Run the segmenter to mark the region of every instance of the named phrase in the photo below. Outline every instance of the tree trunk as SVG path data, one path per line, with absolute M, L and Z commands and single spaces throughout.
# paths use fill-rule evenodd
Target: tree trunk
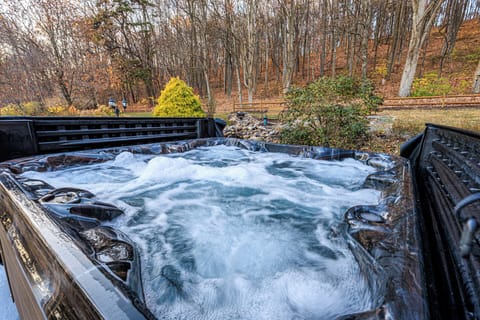
M 155 100 L 156 94 L 155 89 L 153 85 L 153 83 L 151 79 L 149 79 L 145 81 L 144 82 L 146 89 L 147 94 L 150 107 L 153 107 L 155 104 Z
M 332 77 L 336 77 L 336 62 L 337 58 L 336 45 L 335 33 L 332 33 L 332 39 L 331 58 L 331 75 Z
M 250 103 L 253 102 L 253 94 L 255 90 L 256 79 L 257 57 L 258 37 L 256 27 L 257 29 L 257 0 L 248 0 L 247 3 L 247 18 L 246 37 L 245 41 L 243 45 L 243 52 L 242 56 L 244 85 L 247 87 L 248 95 L 248 99 Z
M 337 3 L 333 1 L 332 1 L 330 5 L 331 5 L 331 17 L 332 15 L 331 27 L 332 31 L 331 32 L 331 75 L 332 77 L 336 77 L 336 71 L 337 49 L 337 31 L 336 29 L 338 17 L 337 7 L 333 7 L 337 5 Z
M 283 44 L 284 46 L 283 51 L 284 55 L 283 62 L 283 72 L 282 77 L 283 93 L 286 93 L 290 87 L 295 67 L 296 58 L 295 52 L 295 48 L 294 41 L 296 36 L 295 27 L 295 22 L 294 1 L 290 1 L 290 3 L 286 2 L 282 3 L 282 7 L 284 22 Z
M 474 76 L 473 93 L 477 93 L 476 94 L 480 93 L 480 60 L 479 62 L 476 69 Z
M 232 70 L 232 61 L 231 54 L 228 49 L 225 49 L 224 52 L 225 59 L 224 68 L 224 93 L 229 97 L 231 97 L 232 87 L 232 77 L 233 79 Z
M 355 50 L 355 41 L 356 43 L 354 32 L 350 32 L 347 36 L 347 54 L 348 58 L 347 60 L 348 70 L 348 74 L 351 78 L 353 76 L 353 72 L 354 66 L 353 67 L 354 62 Z
M 371 19 L 372 17 L 371 0 L 363 0 L 363 24 L 362 35 L 361 46 L 362 68 L 362 78 L 364 81 L 367 80 L 368 70 L 368 48 L 370 33 Z
M 73 104 L 73 100 L 71 96 L 70 92 L 65 82 L 64 77 L 64 72 L 60 70 L 57 70 L 56 73 L 57 80 L 57 84 L 58 84 L 62 94 L 68 106 L 72 106 Z
M 409 96 L 414 79 L 418 62 L 420 51 L 429 33 L 434 21 L 443 1 L 444 0 L 430 0 L 427 4 L 427 0 L 412 0 L 413 16 L 413 21 L 411 35 L 407 57 L 404 67 L 400 84 L 399 93 L 400 98 Z
M 232 18 L 232 10 L 231 1 L 227 0 L 223 3 L 225 14 L 225 51 L 225 92 L 229 98 L 231 96 L 232 92 L 234 72 L 235 50 L 235 42 L 233 29 Z
M 420 49 L 421 53 L 420 64 L 418 73 L 418 77 L 421 78 L 423 77 L 425 68 L 425 64 L 429 40 L 427 37 L 427 39 L 423 45 L 423 48 Z
M 402 2 L 397 2 L 397 10 L 394 18 L 393 25 L 393 38 L 391 46 L 389 46 L 390 53 L 389 58 L 387 69 L 387 73 L 386 78 L 389 79 L 393 70 L 398 51 L 400 39 L 402 36 L 401 26 L 402 24 L 401 22 L 404 17 L 406 17 L 405 12 L 406 11 L 405 6 L 406 8 L 405 0 L 400 1 Z
M 264 74 L 265 78 L 264 90 L 265 94 L 267 93 L 268 89 L 268 76 L 269 68 L 268 70 L 269 60 L 269 49 L 268 34 L 269 33 L 265 32 L 265 76 Z
M 201 18 L 198 23 L 199 23 L 200 38 L 201 56 L 201 64 L 207 97 L 207 113 L 209 117 L 213 117 L 215 110 L 215 100 L 210 86 L 209 79 L 209 70 L 208 59 L 209 57 L 207 45 L 208 41 L 207 36 L 207 21 L 208 16 L 207 7 L 207 2 L 202 0 L 201 5 Z
M 375 18 L 374 18 L 376 22 L 374 25 L 373 36 L 374 50 L 373 65 L 375 69 L 377 65 L 378 50 L 382 33 L 382 30 L 386 27 L 384 13 L 385 15 L 386 10 L 385 10 L 387 3 L 383 2 L 382 1 L 381 7 L 376 13 Z
M 326 53 L 327 33 L 327 20 L 328 14 L 327 16 L 328 11 L 326 9 L 326 3 L 323 1 L 321 1 L 320 6 L 321 6 L 322 26 L 320 49 L 320 77 L 324 76 L 325 68 Z
M 408 51 L 407 55 L 407 59 L 405 63 L 399 90 L 399 97 L 405 97 L 409 96 L 415 75 L 416 71 L 416 67 L 419 59 L 420 51 L 416 46 L 411 44 Z
M 240 66 L 238 62 L 237 63 L 237 67 L 235 68 L 237 81 L 237 87 L 239 104 L 242 104 L 243 102 L 243 96 L 241 79 L 240 74 Z
M 444 16 L 445 14 L 443 25 L 440 29 L 440 33 L 444 36 L 444 41 L 441 53 L 441 57 L 439 65 L 439 78 L 443 71 L 445 61 L 451 54 L 454 48 L 458 32 L 462 23 L 463 23 L 469 2 L 468 0 L 449 0 L 446 7 Z

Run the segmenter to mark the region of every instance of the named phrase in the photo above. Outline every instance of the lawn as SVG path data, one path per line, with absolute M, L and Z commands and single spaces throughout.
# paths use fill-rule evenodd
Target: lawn
M 152 112 L 128 112 L 124 113 L 121 113 L 121 116 L 128 117 L 152 117 Z
M 401 144 L 417 134 L 423 132 L 426 123 L 430 123 L 460 128 L 473 131 L 480 132 L 480 109 L 472 108 L 458 109 L 446 108 L 439 108 L 437 109 L 422 109 L 400 110 L 386 110 L 376 113 L 380 116 L 389 116 L 393 118 L 392 132 L 389 134 L 378 134 L 372 138 L 364 149 L 376 152 L 383 152 L 395 154 L 399 154 Z
M 401 134 L 413 134 L 416 132 L 421 132 L 425 126 L 425 123 L 431 123 L 461 128 L 480 132 L 480 109 L 473 108 L 457 109 L 447 108 L 449 109 L 439 108 L 437 109 L 425 109 L 403 110 L 389 110 L 378 113 L 380 115 L 388 115 L 394 117 L 394 130 Z

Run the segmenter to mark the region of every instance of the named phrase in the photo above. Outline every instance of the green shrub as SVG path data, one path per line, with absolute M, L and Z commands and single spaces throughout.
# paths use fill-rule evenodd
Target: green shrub
M 204 117 L 205 113 L 202 109 L 199 97 L 193 93 L 193 89 L 177 77 L 174 77 L 169 80 L 164 89 L 157 100 L 157 104 L 153 111 L 153 115 L 159 117 Z
M 323 77 L 303 88 L 292 88 L 286 95 L 288 110 L 282 115 L 282 119 L 285 123 L 285 127 L 281 134 L 282 143 L 295 144 L 320 145 L 328 147 L 334 147 L 352 149 L 358 148 L 366 140 L 368 129 L 368 121 L 366 117 L 376 109 L 382 100 L 373 94 L 373 88 L 372 83 L 349 77 L 342 76 L 334 78 Z
M 448 79 L 441 77 L 439 78 L 436 72 L 430 72 L 425 74 L 422 78 L 416 78 L 413 83 L 412 88 L 412 92 L 411 96 L 415 97 L 434 96 L 439 96 L 446 95 L 452 92 L 452 87 L 448 80 Z

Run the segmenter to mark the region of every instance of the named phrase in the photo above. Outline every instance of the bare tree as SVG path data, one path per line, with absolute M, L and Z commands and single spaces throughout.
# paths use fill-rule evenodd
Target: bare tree
M 407 54 L 407 58 L 404 67 L 400 84 L 399 93 L 399 97 L 405 97 L 410 95 L 410 92 L 415 75 L 421 49 L 430 32 L 432 26 L 439 10 L 444 0 L 411 0 L 413 12 L 412 21 L 412 31 L 411 31 L 409 47 Z
M 327 13 L 328 11 L 327 0 L 319 0 L 319 15 L 322 17 L 319 26 L 320 30 L 319 31 L 321 35 L 320 38 L 319 50 L 320 52 L 319 56 L 320 58 L 319 66 L 320 68 L 319 73 L 320 71 L 320 76 L 323 76 L 325 71 L 326 56 L 327 50 L 327 35 L 328 17 Z
M 41 47 L 31 38 L 31 34 L 23 31 L 22 27 L 18 25 L 13 14 L 8 16 L 5 15 L 0 17 L 0 41 L 2 49 L 0 56 L 0 104 L 14 103 L 18 105 L 23 102 L 35 100 L 44 106 L 47 98 L 53 95 L 54 91 L 47 73 L 46 62 L 44 53 Z
M 366 79 L 378 61 L 386 66 L 387 78 L 406 57 L 399 94 L 408 96 L 420 57 L 432 46 L 427 40 L 431 28 L 435 21 L 444 39 L 440 72 L 454 47 L 458 31 L 466 20 L 478 17 L 480 5 L 472 0 L 185 0 L 47 0 L 30 1 L 4 0 L 0 9 L 0 104 L 18 101 L 37 101 L 44 105 L 63 100 L 65 104 L 80 106 L 95 106 L 110 95 L 129 97 L 132 102 L 157 96 L 162 85 L 172 76 L 181 76 L 213 107 L 215 90 L 221 87 L 228 98 L 235 90 L 240 102 L 244 91 L 248 92 L 248 100 L 252 101 L 257 89 L 257 82 L 264 83 L 264 93 L 280 89 L 286 90 L 298 81 L 309 81 L 317 76 L 336 76 L 339 71 Z
M 199 1 L 200 9 L 200 19 L 198 20 L 199 28 L 199 39 L 200 37 L 199 45 L 201 56 L 201 68 L 203 73 L 207 96 L 207 112 L 209 116 L 213 117 L 215 110 L 215 100 L 211 89 L 209 77 L 209 66 L 210 56 L 208 50 L 208 35 L 207 31 L 208 15 L 208 5 L 206 0 L 201 0 L 203 1 Z
M 370 36 L 372 21 L 371 22 L 372 16 L 372 4 L 371 0 L 363 0 L 362 3 L 361 17 L 362 29 L 361 27 L 362 32 L 361 33 L 362 38 L 361 43 L 362 73 L 362 79 L 366 80 L 368 71 L 368 48 Z
M 286 93 L 290 87 L 295 67 L 295 46 L 294 48 L 296 34 L 295 33 L 295 21 L 296 17 L 295 13 L 296 5 L 296 1 L 281 0 L 279 4 L 281 9 L 283 24 L 282 28 L 283 42 L 283 65 L 282 80 L 283 92 Z
M 257 31 L 257 8 L 258 3 L 257 0 L 246 0 L 246 33 L 241 45 L 241 60 L 243 72 L 244 84 L 248 92 L 248 100 L 251 104 L 253 100 L 253 94 L 256 84 L 256 76 L 255 78 L 257 63 L 257 58 L 256 49 L 259 41 Z
M 389 44 L 388 64 L 387 69 L 387 73 L 386 77 L 388 79 L 393 71 L 396 62 L 401 55 L 403 40 L 406 33 L 405 31 L 406 23 L 408 27 L 408 12 L 407 4 L 409 0 L 400 0 L 393 3 L 395 9 L 394 14 L 390 17 L 391 23 L 390 32 L 392 40 Z
M 450 56 L 452 52 L 455 45 L 456 40 L 459 29 L 464 20 L 466 14 L 469 1 L 467 0 L 448 0 L 446 7 L 443 14 L 444 17 L 443 22 L 440 28 L 440 32 L 444 38 L 444 41 L 441 53 L 441 59 L 439 65 L 439 77 L 442 74 L 446 58 Z
M 331 43 L 330 47 L 331 53 L 331 76 L 334 77 L 336 76 L 337 60 L 337 49 L 338 43 L 337 24 L 339 23 L 338 2 L 336 1 L 330 1 L 328 8 L 330 17 L 330 31 Z
M 479 62 L 476 69 L 474 75 L 473 88 L 472 92 L 477 94 L 480 93 L 480 60 Z
M 112 67 L 116 69 L 116 75 L 119 83 L 111 89 L 122 92 L 126 92 L 140 80 L 145 85 L 146 95 L 149 98 L 155 97 L 159 90 L 153 86 L 156 70 L 154 63 L 154 50 L 153 45 L 154 33 L 149 10 L 151 6 L 149 2 L 141 0 L 118 1 L 110 0 L 97 0 L 97 10 L 94 14 L 92 26 L 95 31 L 93 35 L 97 41 L 97 44 L 103 46 L 110 56 L 112 63 Z

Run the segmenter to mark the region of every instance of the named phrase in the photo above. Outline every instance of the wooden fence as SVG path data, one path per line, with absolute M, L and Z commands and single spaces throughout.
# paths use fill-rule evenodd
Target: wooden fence
M 127 106 L 127 112 L 151 112 L 153 111 L 153 107 L 151 107 L 147 104 L 134 104 L 136 105 L 131 105 Z
M 278 100 L 274 101 L 263 101 L 248 103 L 238 103 L 234 102 L 232 112 L 247 112 L 251 113 L 272 114 L 278 114 L 285 110 L 286 106 L 286 102 L 283 100 Z
M 409 109 L 412 108 L 436 108 L 440 107 L 449 108 L 469 108 L 480 107 L 480 94 L 458 95 L 440 96 L 420 97 L 394 98 L 385 99 L 383 103 L 378 109 L 382 110 Z M 245 112 L 261 114 L 277 115 L 286 109 L 286 100 L 257 100 L 251 103 L 245 102 L 243 103 L 233 102 L 233 104 L 225 104 L 217 108 L 216 112 L 224 113 L 237 112 Z M 146 105 L 134 105 L 127 108 L 127 112 L 150 112 L 154 109 Z
M 385 99 L 380 109 L 388 110 L 389 109 L 399 109 L 422 108 L 436 108 L 440 107 L 451 108 L 471 108 L 480 107 L 480 95 L 476 94 L 472 94 L 468 95 L 458 95 L 440 96 L 418 97 L 396 98 Z

